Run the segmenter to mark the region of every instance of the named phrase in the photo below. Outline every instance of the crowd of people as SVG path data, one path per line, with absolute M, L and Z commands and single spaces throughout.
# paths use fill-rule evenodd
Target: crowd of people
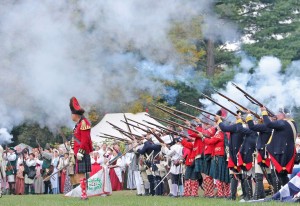
M 223 198 L 236 200 L 238 183 L 240 182 L 243 199 L 248 200 L 256 200 L 264 198 L 269 194 L 278 192 L 290 179 L 299 172 L 299 166 L 300 138 L 296 136 L 296 125 L 294 121 L 288 119 L 285 111 L 280 111 L 274 118 L 270 118 L 264 108 L 262 108 L 262 117 L 259 121 L 255 121 L 252 115 L 243 116 L 239 112 L 236 117 L 236 122 L 229 124 L 222 121 L 222 111 L 219 111 L 215 117 L 215 124 L 209 123 L 205 120 L 197 119 L 185 122 L 185 126 L 176 128 L 172 127 L 164 131 L 156 128 L 151 130 L 141 138 L 135 137 L 130 140 L 125 140 L 125 150 L 121 151 L 119 141 L 112 144 L 102 143 L 94 146 L 93 150 L 89 155 L 91 169 L 88 173 L 89 178 L 105 167 L 109 167 L 109 174 L 113 191 L 128 189 L 136 189 L 136 194 L 140 196 L 157 195 L 162 195 L 174 197 L 199 197 L 199 187 L 203 189 L 203 196 L 207 198 Z M 66 149 L 40 148 L 34 148 L 31 152 L 26 149 L 20 151 L 10 148 L 3 152 L 2 158 L 5 165 L 5 177 L 2 181 L 2 190 L 6 190 L 8 194 L 52 194 L 67 193 L 78 184 L 72 184 L 72 175 L 74 175 L 74 166 L 76 157 L 69 148 L 70 143 L 66 143 Z

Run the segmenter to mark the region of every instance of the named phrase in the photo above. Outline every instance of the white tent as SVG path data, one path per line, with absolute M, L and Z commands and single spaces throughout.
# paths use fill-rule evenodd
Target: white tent
M 99 137 L 99 135 L 103 135 L 101 133 L 109 134 L 110 135 L 125 139 L 129 139 L 116 130 L 109 124 L 106 122 L 109 122 L 119 127 L 128 132 L 128 128 L 126 124 L 122 122 L 121 121 L 121 120 L 125 121 L 124 118 L 124 113 L 112 113 L 110 114 L 106 114 L 100 122 L 91 129 L 91 135 L 92 141 L 96 142 L 100 142 L 104 140 L 103 138 Z M 154 127 L 142 121 L 145 120 L 155 124 L 164 127 L 164 126 L 152 118 L 146 115 L 146 111 L 141 113 L 134 114 L 130 113 L 125 113 L 125 115 L 127 119 L 131 119 L 135 121 L 149 126 L 150 127 Z M 130 125 L 131 132 L 137 135 L 141 135 L 146 133 L 144 132 L 131 126 Z M 128 120 L 128 123 L 135 125 L 136 125 L 138 124 Z M 141 125 L 137 125 L 145 130 L 147 128 Z
M 19 144 L 13 148 L 18 152 L 18 153 L 22 151 L 23 149 L 27 148 L 29 151 L 30 153 L 32 151 L 32 147 L 26 144 L 22 143 Z

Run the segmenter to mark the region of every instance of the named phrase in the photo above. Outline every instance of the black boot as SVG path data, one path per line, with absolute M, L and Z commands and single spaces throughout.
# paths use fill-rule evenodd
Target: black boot
M 253 199 L 253 191 L 252 182 L 252 178 L 250 177 L 248 177 L 246 181 L 247 181 L 248 191 L 247 190 L 248 195 L 247 193 L 249 200 Z
M 241 183 L 242 195 L 241 195 L 244 200 L 247 195 L 247 193 L 245 189 L 246 188 L 245 185 L 246 184 L 244 175 L 240 174 L 237 175 Z
M 274 194 L 278 192 L 279 191 L 281 187 L 280 186 L 280 182 L 279 178 L 275 172 L 274 171 L 273 169 L 271 172 L 271 173 L 273 185 Z
M 244 192 L 243 200 L 244 199 L 246 201 L 248 201 L 252 199 L 252 184 L 251 177 L 244 176 L 242 183 L 242 189 Z
M 150 193 L 153 197 L 155 194 L 155 189 L 154 191 L 155 186 L 155 182 L 154 177 L 153 175 L 148 175 L 148 180 L 150 184 Z
M 230 176 L 231 180 L 230 187 L 231 193 L 229 198 L 227 199 L 232 200 L 236 200 L 236 195 L 237 191 L 238 181 L 235 177 L 235 176 L 231 174 Z
M 256 200 L 261 199 L 266 197 L 264 189 L 263 180 L 263 174 L 260 174 L 256 173 L 255 176 L 256 183 L 255 186 L 254 198 L 252 199 Z
M 145 187 L 145 194 L 143 195 L 148 196 L 150 195 L 149 191 L 149 187 L 147 190 Z

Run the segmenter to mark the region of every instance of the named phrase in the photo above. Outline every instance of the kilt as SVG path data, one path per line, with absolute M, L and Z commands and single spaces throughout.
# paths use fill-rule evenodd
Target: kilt
M 84 154 L 84 155 L 81 161 L 77 160 L 76 161 L 76 173 L 86 173 L 91 172 L 91 162 L 90 155 Z
M 194 180 L 198 180 L 200 177 L 201 173 L 199 172 L 195 172 L 195 165 L 191 165 L 193 166 L 187 166 L 186 168 L 185 175 L 184 179 L 187 180 L 189 179 Z
M 201 157 L 199 158 L 198 158 L 194 160 L 195 168 L 195 172 L 200 172 L 201 173 L 203 169 L 203 158 Z
M 210 169 L 211 171 L 211 163 L 212 159 L 211 155 L 205 155 L 203 162 L 203 166 L 202 173 L 206 174 L 206 175 L 210 176 L 212 175 Z
M 228 166 L 226 161 L 226 157 L 222 156 L 214 156 L 211 162 L 211 167 L 210 172 L 211 170 L 211 176 L 215 179 L 221 181 L 221 182 L 230 183 L 229 171 Z

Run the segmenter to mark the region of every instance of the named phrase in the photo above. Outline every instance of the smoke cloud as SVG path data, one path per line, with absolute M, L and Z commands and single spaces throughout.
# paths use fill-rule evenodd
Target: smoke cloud
M 0 83 L 0 112 L 1 120 L 0 127 L 10 128 L 26 121 L 38 122 L 42 127 L 46 126 L 54 130 L 57 126 L 72 125 L 68 106 L 69 100 L 72 96 L 76 96 L 84 108 L 88 111 L 88 105 L 95 104 L 100 105 L 108 111 L 113 111 L 122 104 L 138 99 L 137 90 L 147 91 L 154 95 L 167 91 L 157 79 L 186 81 L 184 72 L 178 70 L 177 60 L 179 57 L 167 36 L 173 21 L 187 21 L 196 15 L 207 14 L 203 17 L 208 23 L 212 17 L 216 18 L 211 11 L 212 1 L 205 1 L 201 2 L 194 0 L 187 1 L 177 0 L 151 1 L 125 0 L 108 1 L 84 0 L 73 1 L 69 0 L 54 1 L 50 0 L 35 0 L 15 1 L 5 0 L 0 2 L 0 66 L 1 70 Z M 213 32 L 222 31 L 217 37 L 226 40 L 225 31 L 218 28 Z M 212 34 L 212 28 L 203 27 L 204 34 Z
M 280 108 L 284 107 L 288 109 L 293 113 L 292 108 L 300 106 L 300 96 L 298 90 L 300 86 L 300 70 L 299 61 L 292 62 L 290 66 L 286 70 L 284 74 L 282 72 L 282 64 L 278 58 L 271 56 L 266 56 L 261 58 L 257 65 L 253 61 L 246 57 L 243 58 L 237 70 L 240 73 L 237 73 L 232 81 L 249 94 L 261 102 L 276 114 Z M 260 114 L 260 110 L 258 106 L 254 105 L 247 99 L 243 95 L 240 91 L 238 91 L 229 81 L 224 90 L 218 91 L 246 107 Z M 213 98 L 236 113 L 237 109 L 234 104 L 229 102 L 217 94 L 212 94 Z M 208 100 L 201 100 L 201 102 L 205 104 L 209 110 L 216 112 L 220 107 L 213 105 Z M 253 73 L 249 70 L 254 69 Z
M 13 136 L 10 134 L 9 133 L 6 128 L 0 128 L 0 147 L 2 143 L 3 144 L 10 144 L 12 141 Z

